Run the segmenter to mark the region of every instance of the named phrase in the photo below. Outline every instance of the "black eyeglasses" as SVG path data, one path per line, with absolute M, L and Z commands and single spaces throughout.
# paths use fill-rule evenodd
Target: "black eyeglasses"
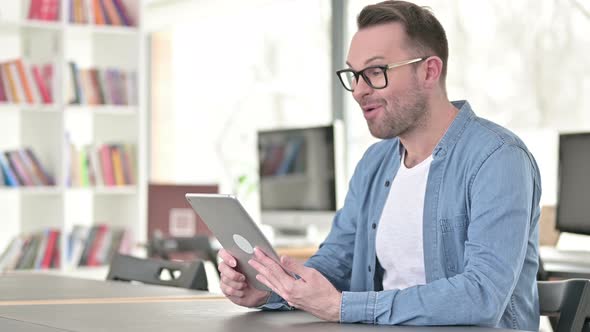
M 373 89 L 382 89 L 388 86 L 388 81 L 387 70 L 422 61 L 429 57 L 422 57 L 386 65 L 382 65 L 370 66 L 359 71 L 358 72 L 351 69 L 343 69 L 336 72 L 342 84 L 346 90 L 353 92 L 358 82 L 360 76 L 362 76 L 365 82 Z

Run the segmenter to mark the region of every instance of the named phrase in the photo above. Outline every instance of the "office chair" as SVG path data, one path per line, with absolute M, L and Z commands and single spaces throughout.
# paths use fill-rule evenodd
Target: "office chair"
M 208 237 L 203 235 L 190 237 L 172 237 L 164 238 L 161 232 L 156 230 L 153 234 L 148 246 L 148 256 L 153 257 L 158 257 L 169 261 L 175 254 L 184 253 L 193 254 L 203 260 L 210 261 L 215 266 L 217 266 L 217 256 L 216 251 L 212 248 L 211 243 Z M 219 272 L 216 268 L 215 270 L 218 274 L 219 278 Z
M 590 280 L 586 279 L 568 279 L 570 280 L 552 281 L 538 281 L 539 298 L 541 315 L 552 317 L 558 317 L 557 324 L 553 326 L 554 332 L 590 332 Z
M 135 257 L 116 253 L 111 262 L 107 280 L 126 281 L 137 281 L 148 284 L 170 286 L 198 290 L 208 290 L 208 283 L 203 262 L 199 260 L 190 262 L 169 261 L 149 258 L 145 259 Z

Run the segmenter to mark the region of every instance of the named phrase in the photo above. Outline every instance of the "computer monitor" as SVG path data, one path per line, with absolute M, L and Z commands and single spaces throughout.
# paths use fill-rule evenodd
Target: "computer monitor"
M 590 133 L 577 133 L 575 134 L 561 134 L 559 138 L 559 151 L 558 188 L 556 222 L 556 228 L 563 232 L 577 233 L 590 235 Z
M 311 227 L 323 233 L 329 230 L 335 213 L 342 205 L 345 190 L 343 146 L 344 139 L 341 123 L 335 123 L 330 125 L 307 128 L 285 129 L 259 131 L 257 136 L 259 161 L 261 222 L 272 227 L 279 234 L 294 234 L 303 233 Z

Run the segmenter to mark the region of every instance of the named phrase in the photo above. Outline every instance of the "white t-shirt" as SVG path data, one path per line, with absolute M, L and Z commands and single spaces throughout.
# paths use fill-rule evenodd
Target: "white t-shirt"
M 376 253 L 380 263 L 384 270 L 383 283 L 383 290 L 396 289 L 402 289 L 421 284 L 425 284 L 425 275 L 423 245 L 423 212 L 426 187 L 432 156 L 427 158 L 419 164 L 411 168 L 407 168 L 404 164 L 405 152 L 403 152 L 400 167 L 391 185 L 390 191 L 381 216 L 376 236 Z

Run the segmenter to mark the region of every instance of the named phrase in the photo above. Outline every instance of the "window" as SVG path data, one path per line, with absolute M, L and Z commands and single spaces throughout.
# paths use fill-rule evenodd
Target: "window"
M 219 183 L 222 192 L 251 193 L 257 196 L 257 189 L 251 185 L 257 182 L 257 158 L 256 133 L 259 129 L 308 126 L 328 123 L 332 120 L 331 99 L 331 81 L 334 75 L 331 71 L 330 3 L 322 0 L 291 0 L 278 2 L 269 1 L 238 11 L 219 12 L 189 24 L 176 25 L 171 30 L 155 33 L 152 38 L 152 138 L 151 181 L 163 182 Z M 247 179 L 238 184 L 238 179 L 243 176 Z M 226 1 L 229 7 L 236 2 Z

